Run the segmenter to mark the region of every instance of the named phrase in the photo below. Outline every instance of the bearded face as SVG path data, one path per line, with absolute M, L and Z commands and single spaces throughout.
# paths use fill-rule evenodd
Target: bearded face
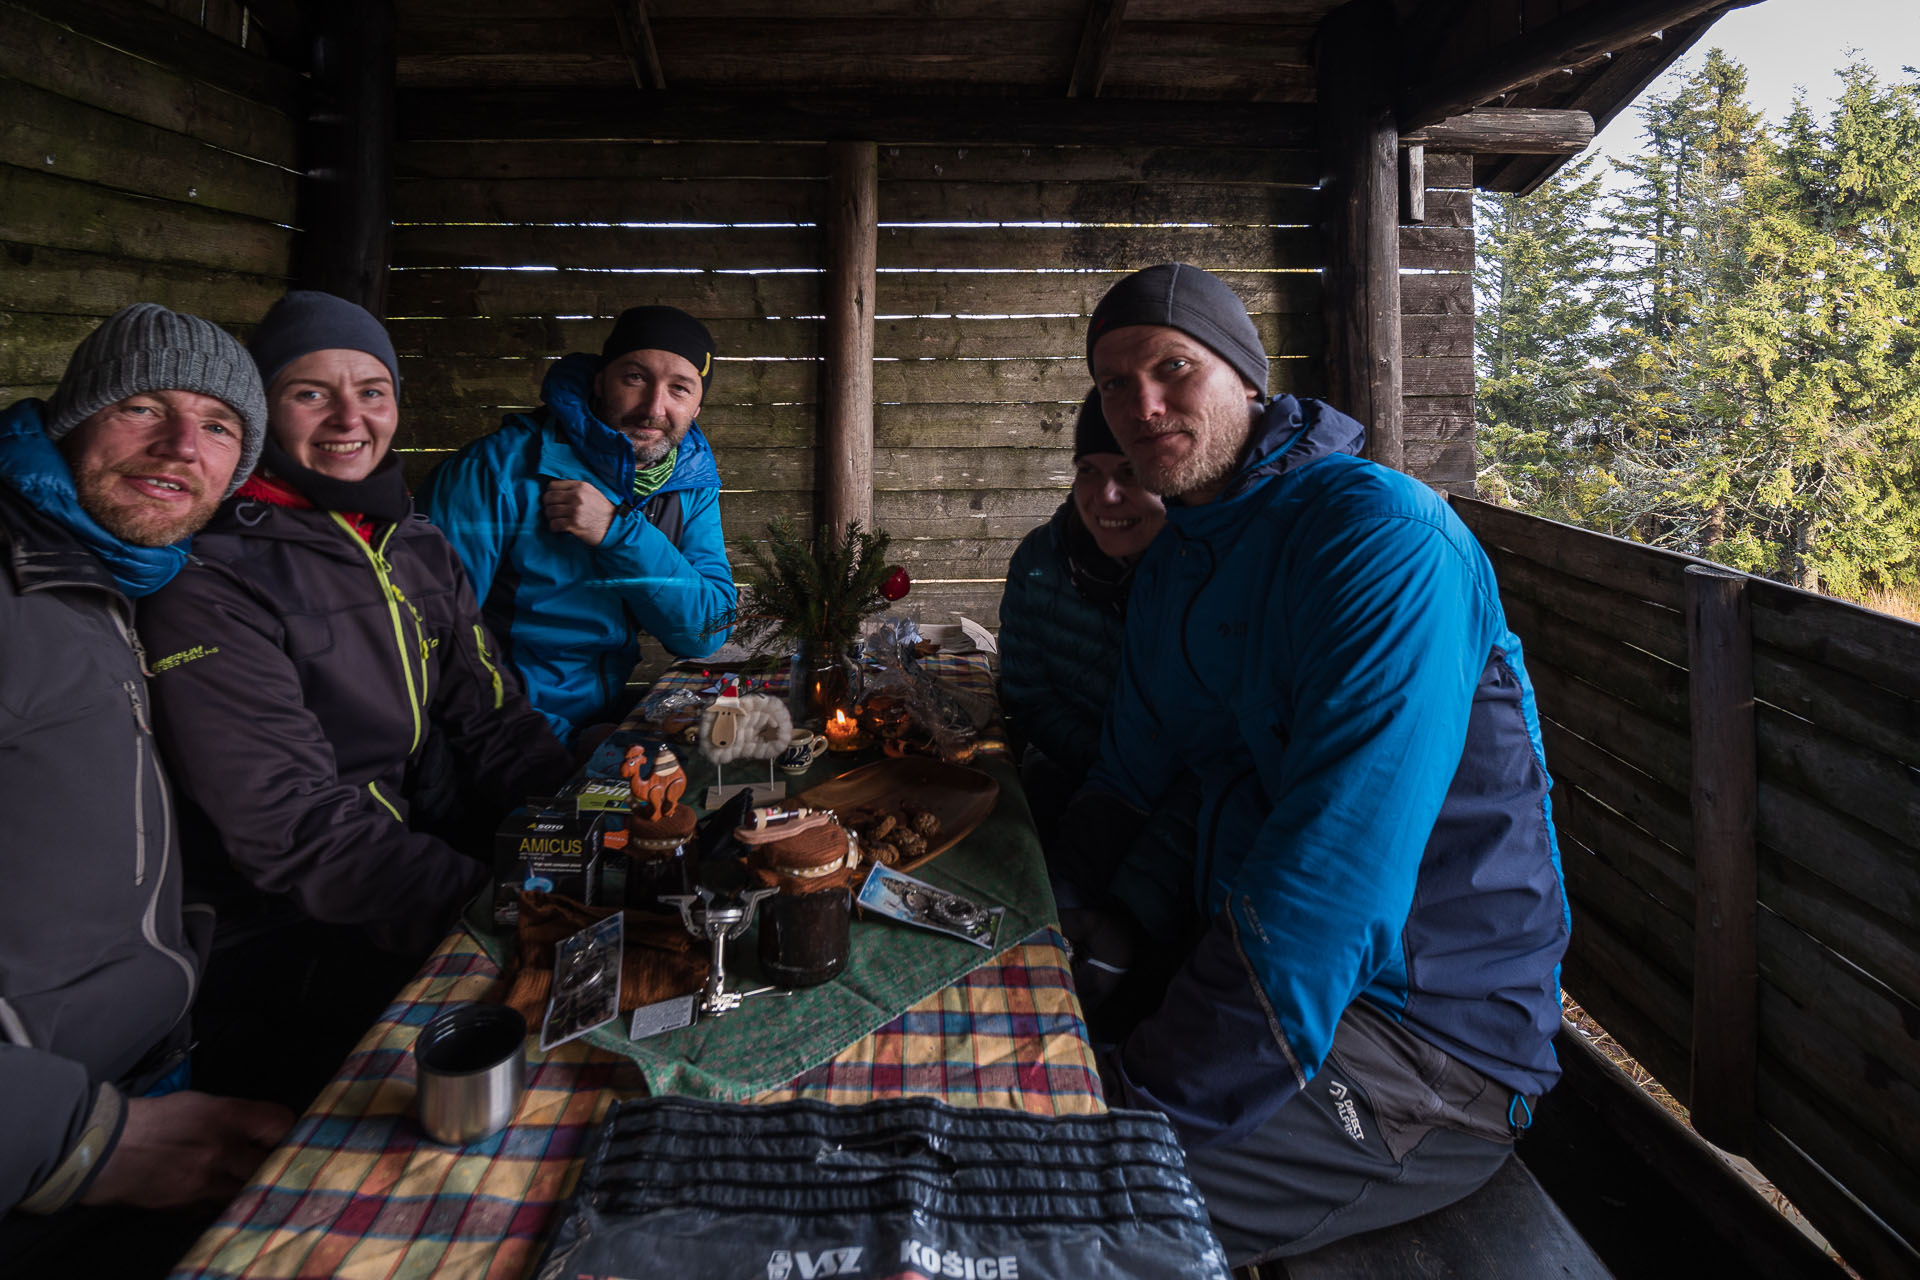
M 1223 489 L 1240 464 L 1250 437 L 1257 394 L 1223 358 L 1182 331 L 1160 326 L 1141 325 L 1119 328 L 1101 336 L 1093 350 L 1093 369 L 1104 415 L 1140 481 L 1152 493 L 1193 503 L 1209 501 Z
M 176 542 L 203 527 L 221 501 L 241 457 L 244 427 L 238 413 L 219 399 L 193 392 L 165 390 L 135 394 L 95 412 L 58 442 L 73 475 L 82 508 L 114 536 L 135 546 L 160 547 Z
M 637 463 L 641 467 L 651 466 L 665 458 L 685 437 L 699 409 L 704 389 L 698 370 L 681 355 L 657 349 L 641 349 L 611 359 L 594 381 L 594 408 L 601 420 L 630 439 Z

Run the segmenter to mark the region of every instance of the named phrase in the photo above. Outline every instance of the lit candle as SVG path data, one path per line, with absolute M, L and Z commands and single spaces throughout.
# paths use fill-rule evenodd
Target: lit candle
M 845 753 L 859 750 L 865 744 L 857 722 L 849 716 L 843 708 L 837 708 L 824 727 L 830 752 Z

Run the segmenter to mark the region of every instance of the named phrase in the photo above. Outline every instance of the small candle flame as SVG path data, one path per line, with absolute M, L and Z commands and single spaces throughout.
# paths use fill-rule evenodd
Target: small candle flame
M 851 723 L 844 709 L 836 709 L 834 716 L 834 723 L 836 727 L 843 727 Z

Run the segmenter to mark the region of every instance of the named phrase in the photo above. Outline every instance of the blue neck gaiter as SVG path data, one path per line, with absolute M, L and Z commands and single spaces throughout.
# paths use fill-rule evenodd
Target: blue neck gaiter
M 127 543 L 107 531 L 81 507 L 73 475 L 65 459 L 42 430 L 44 402 L 32 399 L 19 401 L 0 415 L 0 480 L 7 483 L 44 516 L 63 527 L 103 562 L 124 594 L 133 599 L 149 595 L 168 583 L 187 562 L 190 538 L 163 547 L 143 547 Z

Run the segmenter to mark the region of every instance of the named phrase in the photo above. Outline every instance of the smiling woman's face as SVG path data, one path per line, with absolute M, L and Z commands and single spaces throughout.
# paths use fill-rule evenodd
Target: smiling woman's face
M 357 481 L 367 478 L 386 453 L 397 426 L 398 412 L 392 377 L 385 365 L 371 353 L 350 349 L 324 349 L 297 358 L 278 374 L 269 395 L 269 429 L 275 440 L 298 464 L 338 480 Z
M 1116 559 L 1133 560 L 1143 553 L 1166 522 L 1163 500 L 1143 487 L 1125 456 L 1117 453 L 1093 453 L 1078 458 L 1072 496 L 1078 513 L 1103 553 Z

